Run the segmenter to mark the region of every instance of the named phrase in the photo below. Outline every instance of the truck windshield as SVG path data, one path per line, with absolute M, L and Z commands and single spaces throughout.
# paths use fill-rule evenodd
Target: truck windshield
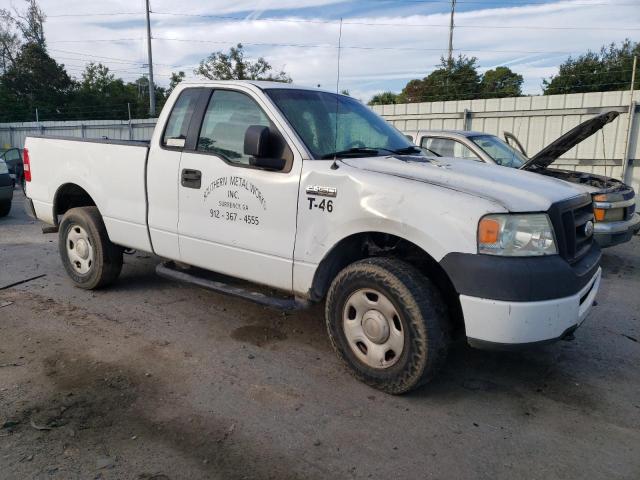
M 469 138 L 477 145 L 499 165 L 514 168 L 519 168 L 528 161 L 528 158 L 518 151 L 494 135 L 477 135 Z
M 359 157 L 395 154 L 420 154 L 420 150 L 411 143 L 406 137 L 360 102 L 350 97 L 317 91 L 289 89 L 267 89 L 267 93 L 284 115 L 305 144 L 315 159 L 324 159 L 336 157 Z

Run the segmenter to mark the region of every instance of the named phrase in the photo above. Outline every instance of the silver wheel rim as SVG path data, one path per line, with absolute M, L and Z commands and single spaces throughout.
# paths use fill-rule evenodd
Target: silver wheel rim
M 86 275 L 92 268 L 94 261 L 94 249 L 91 243 L 89 236 L 83 227 L 73 224 L 67 233 L 66 246 L 69 261 L 73 269 L 80 275 Z
M 358 359 L 370 367 L 378 369 L 384 369 L 392 366 L 400 359 L 404 345 L 404 334 L 399 314 L 391 301 L 384 295 L 378 291 L 371 289 L 360 289 L 350 295 L 345 304 L 343 312 L 343 327 L 346 339 L 352 351 Z

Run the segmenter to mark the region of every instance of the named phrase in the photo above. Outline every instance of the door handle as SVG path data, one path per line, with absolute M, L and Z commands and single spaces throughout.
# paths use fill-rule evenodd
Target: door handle
M 201 188 L 201 181 L 202 175 L 201 171 L 197 170 L 187 169 L 183 169 L 181 175 L 181 185 L 186 188 L 190 188 L 199 189 Z

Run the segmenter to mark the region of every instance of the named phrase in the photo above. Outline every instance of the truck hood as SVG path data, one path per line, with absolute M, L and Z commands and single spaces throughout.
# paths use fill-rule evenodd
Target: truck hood
M 553 203 L 585 194 L 584 191 L 566 182 L 550 177 L 470 160 L 447 158 L 430 159 L 422 156 L 388 156 L 342 159 L 342 163 L 354 168 L 408 179 L 435 185 L 489 200 L 500 205 L 509 212 L 523 212 L 546 211 Z
M 547 146 L 535 155 L 527 162 L 519 168 L 523 170 L 535 170 L 548 167 L 557 159 L 572 148 L 603 128 L 607 124 L 611 122 L 620 115 L 618 111 L 610 111 L 592 118 L 578 125 L 563 135 Z

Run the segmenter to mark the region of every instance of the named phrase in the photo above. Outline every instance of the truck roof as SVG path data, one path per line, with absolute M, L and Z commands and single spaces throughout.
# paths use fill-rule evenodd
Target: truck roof
M 276 89 L 287 89 L 304 90 L 329 93 L 335 93 L 337 92 L 315 87 L 302 86 L 296 84 L 273 81 L 251 80 L 184 80 L 182 84 L 197 85 L 224 84 L 237 86 L 238 85 L 251 85 L 260 88 L 261 90 Z

